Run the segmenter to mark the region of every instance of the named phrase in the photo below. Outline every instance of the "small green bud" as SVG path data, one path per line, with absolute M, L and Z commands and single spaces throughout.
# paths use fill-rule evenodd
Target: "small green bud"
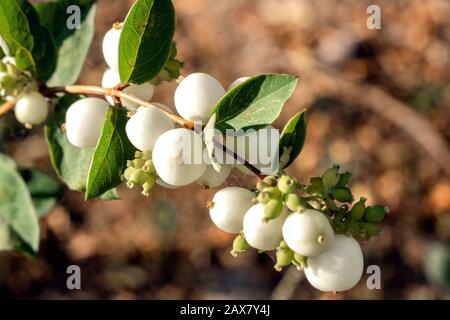
M 154 175 L 150 175 L 146 182 L 144 183 L 142 187 L 143 187 L 142 195 L 147 196 L 147 198 L 150 194 L 151 189 L 152 190 L 154 186 L 156 181 L 156 177 Z
M 283 240 L 282 240 L 279 245 L 280 248 L 288 248 L 288 247 L 287 243 Z
M 267 186 L 274 187 L 277 185 L 277 178 L 274 176 L 266 176 L 263 180 L 263 181 Z
M 335 188 L 331 190 L 331 193 L 334 198 L 335 199 L 340 202 L 347 202 L 351 203 L 353 200 L 353 196 L 350 190 L 346 187 L 338 187 L 340 188 Z
M 372 206 L 370 206 L 365 210 L 364 217 L 364 221 L 375 223 L 377 223 L 381 222 L 386 214 L 389 213 L 389 208 L 377 205 L 376 205 Z
M 302 270 L 307 267 L 307 257 L 300 255 L 296 253 L 294 253 L 294 255 L 292 263 L 297 266 L 298 269 L 301 270 Z
M 156 170 L 154 166 L 154 164 L 152 160 L 148 160 L 144 163 L 143 167 L 142 167 L 145 172 L 150 173 L 154 173 Z
M 268 195 L 265 195 L 271 199 L 279 199 L 281 198 L 281 194 L 280 190 L 276 187 L 267 187 L 263 189 L 262 193 L 266 193 Z
M 166 63 L 165 68 L 166 69 L 169 71 L 177 71 L 181 68 L 183 64 L 179 61 L 175 59 L 171 59 Z
M 289 210 L 294 212 L 298 211 L 302 209 L 308 208 L 309 206 L 300 196 L 294 193 L 291 193 L 285 196 L 285 203 L 287 207 Z
M 320 193 L 324 191 L 324 186 L 321 177 L 314 177 L 310 179 L 310 184 L 307 189 L 308 193 L 312 194 L 315 193 Z
M 264 219 L 267 220 L 275 219 L 276 218 L 282 213 L 283 209 L 283 205 L 281 201 L 279 200 L 272 199 L 265 205 L 264 210 Z
M 236 257 L 238 253 L 240 253 L 244 252 L 250 247 L 245 238 L 242 234 L 240 234 L 234 239 L 233 244 L 233 248 L 231 252 L 230 252 L 233 257 Z
M 278 180 L 278 185 L 277 183 L 278 188 L 282 193 L 286 194 L 294 192 L 296 188 L 297 183 L 296 182 L 292 177 L 285 175 Z
M 140 151 L 136 151 L 135 154 L 135 158 L 143 158 L 144 154 L 144 153 Z
M 341 174 L 340 175 L 340 176 L 338 184 L 339 187 L 343 187 L 347 186 L 352 175 L 350 172 L 346 172 Z
M 362 197 L 352 208 L 350 212 L 350 215 L 352 219 L 358 221 L 362 219 L 364 215 L 366 208 L 365 206 L 366 198 Z
M 340 176 L 339 173 L 339 167 L 335 165 L 336 166 L 334 166 L 330 168 L 325 171 L 322 177 L 322 181 L 325 188 L 334 188 L 337 184 L 339 181 Z
M 137 169 L 141 169 L 144 165 L 146 161 L 147 160 L 141 159 L 143 158 L 139 158 L 132 161 L 133 164 L 133 167 Z
M 130 181 L 135 185 L 137 185 L 142 186 L 150 177 L 150 175 L 145 172 L 141 169 L 135 169 L 133 173 L 131 175 L 129 181 Z
M 290 265 L 294 257 L 294 253 L 290 248 L 286 247 L 279 247 L 276 253 L 276 264 L 274 267 L 277 271 L 281 271 L 283 267 Z
M 371 223 L 362 223 L 362 227 L 368 237 L 372 236 L 376 236 L 381 234 L 381 230 L 379 226 L 375 224 Z
M 271 199 L 270 194 L 268 192 L 264 192 L 264 191 L 259 193 L 256 199 L 257 201 L 258 202 L 262 204 L 267 204 Z
M 124 172 L 124 174 L 123 175 L 125 180 L 129 181 L 131 177 L 131 176 L 136 169 L 132 167 L 128 167 Z

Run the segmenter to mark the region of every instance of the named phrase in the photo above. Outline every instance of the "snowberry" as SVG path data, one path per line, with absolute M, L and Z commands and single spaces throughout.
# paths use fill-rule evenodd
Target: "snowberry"
M 266 251 L 275 249 L 279 244 L 282 239 L 282 226 L 289 211 L 284 207 L 282 212 L 276 219 L 265 221 L 264 216 L 264 204 L 256 204 L 251 207 L 244 216 L 243 225 L 243 233 L 248 243 L 255 249 Z
M 216 79 L 209 75 L 204 73 L 193 73 L 183 79 L 176 89 L 174 97 L 175 105 L 178 112 L 183 118 L 193 121 L 201 121 L 205 123 L 209 120 L 212 109 L 220 98 L 226 93 L 222 86 Z
M 153 97 L 154 91 L 154 85 L 147 82 L 142 84 L 138 85 L 131 84 L 122 91 L 124 92 L 133 95 L 145 101 L 149 101 Z M 112 88 L 116 86 L 121 83 L 119 74 L 115 71 L 111 69 L 107 69 L 103 75 L 102 80 L 102 87 L 107 88 Z M 124 99 L 121 100 L 122 105 L 131 110 L 139 108 L 139 104 Z M 114 104 L 113 98 L 107 95 L 106 99 L 110 104 Z
M 325 252 L 320 255 L 312 257 L 308 257 L 305 272 L 306 277 L 311 284 L 313 286 L 319 290 L 327 292 L 335 292 L 344 291 L 349 289 L 356 285 L 361 278 L 364 264 L 362 251 L 357 241 L 352 237 L 341 235 L 336 235 L 330 247 Z
M 242 230 L 244 216 L 249 208 L 253 205 L 252 200 L 254 198 L 254 194 L 250 190 L 239 187 L 228 187 L 217 192 L 214 196 L 210 205 L 210 216 L 215 225 L 220 229 L 226 232 L 236 234 Z
M 227 89 L 227 91 L 229 91 L 235 87 L 251 78 L 252 77 L 241 77 L 237 79 L 232 82 Z
M 126 133 L 131 143 L 138 149 L 142 151 L 152 151 L 157 138 L 162 134 L 167 131 L 174 128 L 173 122 L 161 111 L 155 107 L 140 107 L 137 111 L 128 121 L 126 125 Z
M 102 48 L 103 54 L 105 61 L 110 68 L 116 72 L 119 72 L 119 42 L 122 30 L 119 24 L 115 24 L 114 27 L 109 30 L 105 35 L 103 39 Z
M 216 187 L 224 183 L 230 174 L 231 171 L 233 167 L 232 165 L 222 165 L 221 168 L 220 172 L 216 171 L 212 165 L 209 165 L 204 173 L 196 182 L 203 187 L 212 188 Z
M 307 209 L 302 211 L 296 212 L 288 216 L 283 225 L 283 237 L 289 247 L 295 252 L 304 256 L 315 256 L 320 254 L 329 248 L 334 238 L 334 232 L 328 219 L 322 212 L 311 209 Z
M 66 122 L 65 124 L 67 137 L 70 143 L 79 148 L 84 148 L 95 147 L 101 135 L 109 104 L 104 100 L 97 98 L 86 98 L 77 101 L 70 106 L 66 114 Z
M 15 108 L 15 115 L 18 121 L 23 124 L 37 125 L 44 122 L 48 114 L 48 110 L 49 106 L 47 101 L 45 97 L 40 93 L 35 91 L 26 94 L 20 97 L 17 102 Z
M 153 149 L 153 160 L 157 174 L 165 182 L 174 186 L 182 186 L 193 182 L 202 176 L 208 166 L 202 161 L 203 149 L 202 141 L 201 137 L 192 131 L 184 128 L 177 128 L 165 132 L 157 139 Z M 199 160 L 195 155 L 200 155 Z

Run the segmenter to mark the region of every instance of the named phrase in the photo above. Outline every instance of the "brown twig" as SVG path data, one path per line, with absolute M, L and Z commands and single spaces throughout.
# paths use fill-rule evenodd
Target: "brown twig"
M 4 115 L 14 108 L 15 104 L 16 103 L 8 101 L 1 105 L 0 108 L 0 117 Z

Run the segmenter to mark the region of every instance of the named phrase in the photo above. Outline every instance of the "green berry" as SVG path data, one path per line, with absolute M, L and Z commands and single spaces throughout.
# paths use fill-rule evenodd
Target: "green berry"
M 154 175 L 150 175 L 146 182 L 142 185 L 143 189 L 142 194 L 145 196 L 149 196 L 150 192 L 153 188 L 155 184 L 156 180 L 156 178 Z
M 305 208 L 308 208 L 309 206 L 300 196 L 294 193 L 290 193 L 285 196 L 285 203 L 289 210 L 295 212 Z
M 307 257 L 300 255 L 296 253 L 295 253 L 293 258 L 292 263 L 298 267 L 298 269 L 303 269 L 307 267 Z
M 352 175 L 350 172 L 346 172 L 342 174 L 340 174 L 340 176 L 338 184 L 339 187 L 344 187 L 348 184 L 350 179 Z
M 339 181 L 340 177 L 339 172 L 339 168 L 338 166 L 334 166 L 326 170 L 322 177 L 322 181 L 325 188 L 332 188 L 336 186 Z
M 137 169 L 141 169 L 144 165 L 146 161 L 146 160 L 140 158 L 138 159 L 134 159 L 132 162 L 132 166 Z
M 282 267 L 286 267 L 286 266 L 290 265 L 294 257 L 294 252 L 290 249 L 287 247 L 279 247 L 276 253 L 276 264 L 274 267 L 277 271 L 281 271 Z
M 260 192 L 257 197 L 257 201 L 262 204 L 267 204 L 271 199 L 270 194 L 266 192 L 262 191 L 264 192 Z
M 144 163 L 143 167 L 142 167 L 145 172 L 150 173 L 154 173 L 156 171 L 152 160 L 148 160 Z
M 351 203 L 353 201 L 353 197 L 351 191 L 346 187 L 338 187 L 340 188 L 335 188 L 331 190 L 331 193 L 334 198 L 335 199 L 340 202 L 347 202 Z
M 364 221 L 370 222 L 373 223 L 378 223 L 382 221 L 384 217 L 389 211 L 390 210 L 386 207 L 381 206 L 377 205 L 373 205 L 375 206 L 370 206 L 365 210 L 364 217 Z
M 267 198 L 274 199 L 279 199 L 281 198 L 281 194 L 280 190 L 276 187 L 267 187 L 263 189 L 262 193 L 265 193 Z
M 275 219 L 282 213 L 283 209 L 283 205 L 281 201 L 279 200 L 272 199 L 265 205 L 264 210 L 264 219 L 266 220 L 270 220 Z
M 131 175 L 129 181 L 133 183 L 135 185 L 139 185 L 141 186 L 145 184 L 146 182 L 150 177 L 150 175 L 143 171 L 145 170 L 142 169 L 135 169 L 135 170 Z
M 292 177 L 285 175 L 284 174 L 279 180 L 277 185 L 279 190 L 283 193 L 286 194 L 294 192 L 296 188 L 296 182 Z
M 350 215 L 352 219 L 358 221 L 362 219 L 364 215 L 366 208 L 365 206 L 366 198 L 360 198 L 360 202 L 359 200 L 352 208 L 350 212 Z
M 277 178 L 274 176 L 266 176 L 263 180 L 264 183 L 268 186 L 275 187 L 277 184 Z
M 244 252 L 250 247 L 246 240 L 242 234 L 240 234 L 234 239 L 233 244 L 233 248 L 231 252 L 232 257 L 236 257 L 238 253 L 240 253 Z
M 380 227 L 378 225 L 371 223 L 362 223 L 362 227 L 368 237 L 380 235 L 381 231 Z
M 132 167 L 128 167 L 124 172 L 124 174 L 123 175 L 125 180 L 129 181 L 131 177 L 131 176 L 134 172 L 136 169 Z

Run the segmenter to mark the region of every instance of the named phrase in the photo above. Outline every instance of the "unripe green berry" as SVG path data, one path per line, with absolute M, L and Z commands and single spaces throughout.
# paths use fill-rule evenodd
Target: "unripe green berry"
M 137 169 L 141 169 L 144 165 L 146 161 L 146 160 L 139 158 L 141 159 L 134 159 L 132 162 L 132 166 Z
M 143 167 L 142 167 L 145 172 L 150 173 L 154 173 L 156 171 L 152 160 L 148 160 L 144 163 Z
M 142 187 L 143 187 L 142 195 L 147 196 L 149 196 L 150 192 L 153 188 L 155 184 L 156 180 L 156 179 L 155 175 L 150 175 L 146 182 L 144 183 Z
M 281 198 L 281 194 L 280 190 L 276 187 L 267 187 L 263 189 L 262 193 L 264 193 L 266 194 L 268 198 L 273 199 L 279 199 Z
M 339 181 L 340 177 L 339 172 L 339 168 L 338 166 L 334 166 L 326 170 L 322 177 L 323 184 L 325 188 L 332 188 L 336 186 Z
M 352 175 L 350 172 L 346 172 L 341 174 L 340 175 L 339 181 L 337 186 L 344 187 L 348 184 L 350 179 Z
M 129 181 L 130 181 L 135 185 L 139 185 L 141 186 L 145 184 L 146 182 L 150 177 L 151 176 L 144 171 L 145 170 L 139 169 L 135 169 L 135 170 L 131 175 Z
M 350 215 L 352 219 L 358 221 L 362 219 L 364 215 L 366 208 L 365 206 L 366 198 L 361 198 L 352 208 L 350 212 Z
M 331 193 L 334 198 L 335 199 L 340 202 L 347 202 L 351 203 L 353 201 L 353 197 L 351 191 L 346 187 L 338 187 L 340 188 L 335 188 L 331 190 Z
M 289 210 L 295 212 L 309 207 L 307 203 L 298 195 L 294 193 L 290 193 L 285 196 L 285 203 Z
M 136 169 L 132 167 L 128 167 L 124 172 L 124 174 L 123 175 L 125 180 L 129 181 L 131 177 L 131 176 L 134 172 Z
M 292 263 L 298 267 L 299 269 L 303 269 L 307 267 L 307 257 L 303 256 L 299 254 L 295 253 L 293 257 L 293 259 Z
M 373 206 L 369 206 L 365 211 L 364 216 L 364 220 L 368 222 L 377 223 L 381 222 L 386 214 L 390 211 L 387 207 L 376 205 Z
M 279 247 L 276 253 L 276 264 L 274 267 L 277 271 L 281 271 L 283 266 L 284 267 L 290 265 L 294 257 L 294 253 L 290 248 L 286 247 Z
M 275 219 L 281 214 L 283 210 L 283 206 L 282 201 L 278 200 L 272 199 L 265 205 L 264 210 L 264 220 L 268 220 Z
M 279 180 L 277 185 L 279 190 L 283 193 L 286 194 L 294 192 L 296 188 L 296 182 L 292 177 L 285 175 L 284 174 Z
M 261 203 L 262 204 L 267 204 L 271 199 L 270 194 L 266 192 L 262 191 L 264 192 L 260 192 L 257 197 L 257 202 Z
M 277 178 L 274 176 L 266 176 L 265 178 L 264 176 L 263 182 L 268 186 L 275 187 L 277 184 Z
M 381 231 L 381 230 L 378 225 L 371 223 L 362 223 L 362 227 L 368 237 L 380 235 Z
M 250 247 L 245 238 L 242 234 L 238 234 L 240 235 L 237 235 L 233 242 L 233 248 L 231 252 L 230 252 L 233 257 L 236 257 L 238 253 L 240 253 L 244 252 Z

